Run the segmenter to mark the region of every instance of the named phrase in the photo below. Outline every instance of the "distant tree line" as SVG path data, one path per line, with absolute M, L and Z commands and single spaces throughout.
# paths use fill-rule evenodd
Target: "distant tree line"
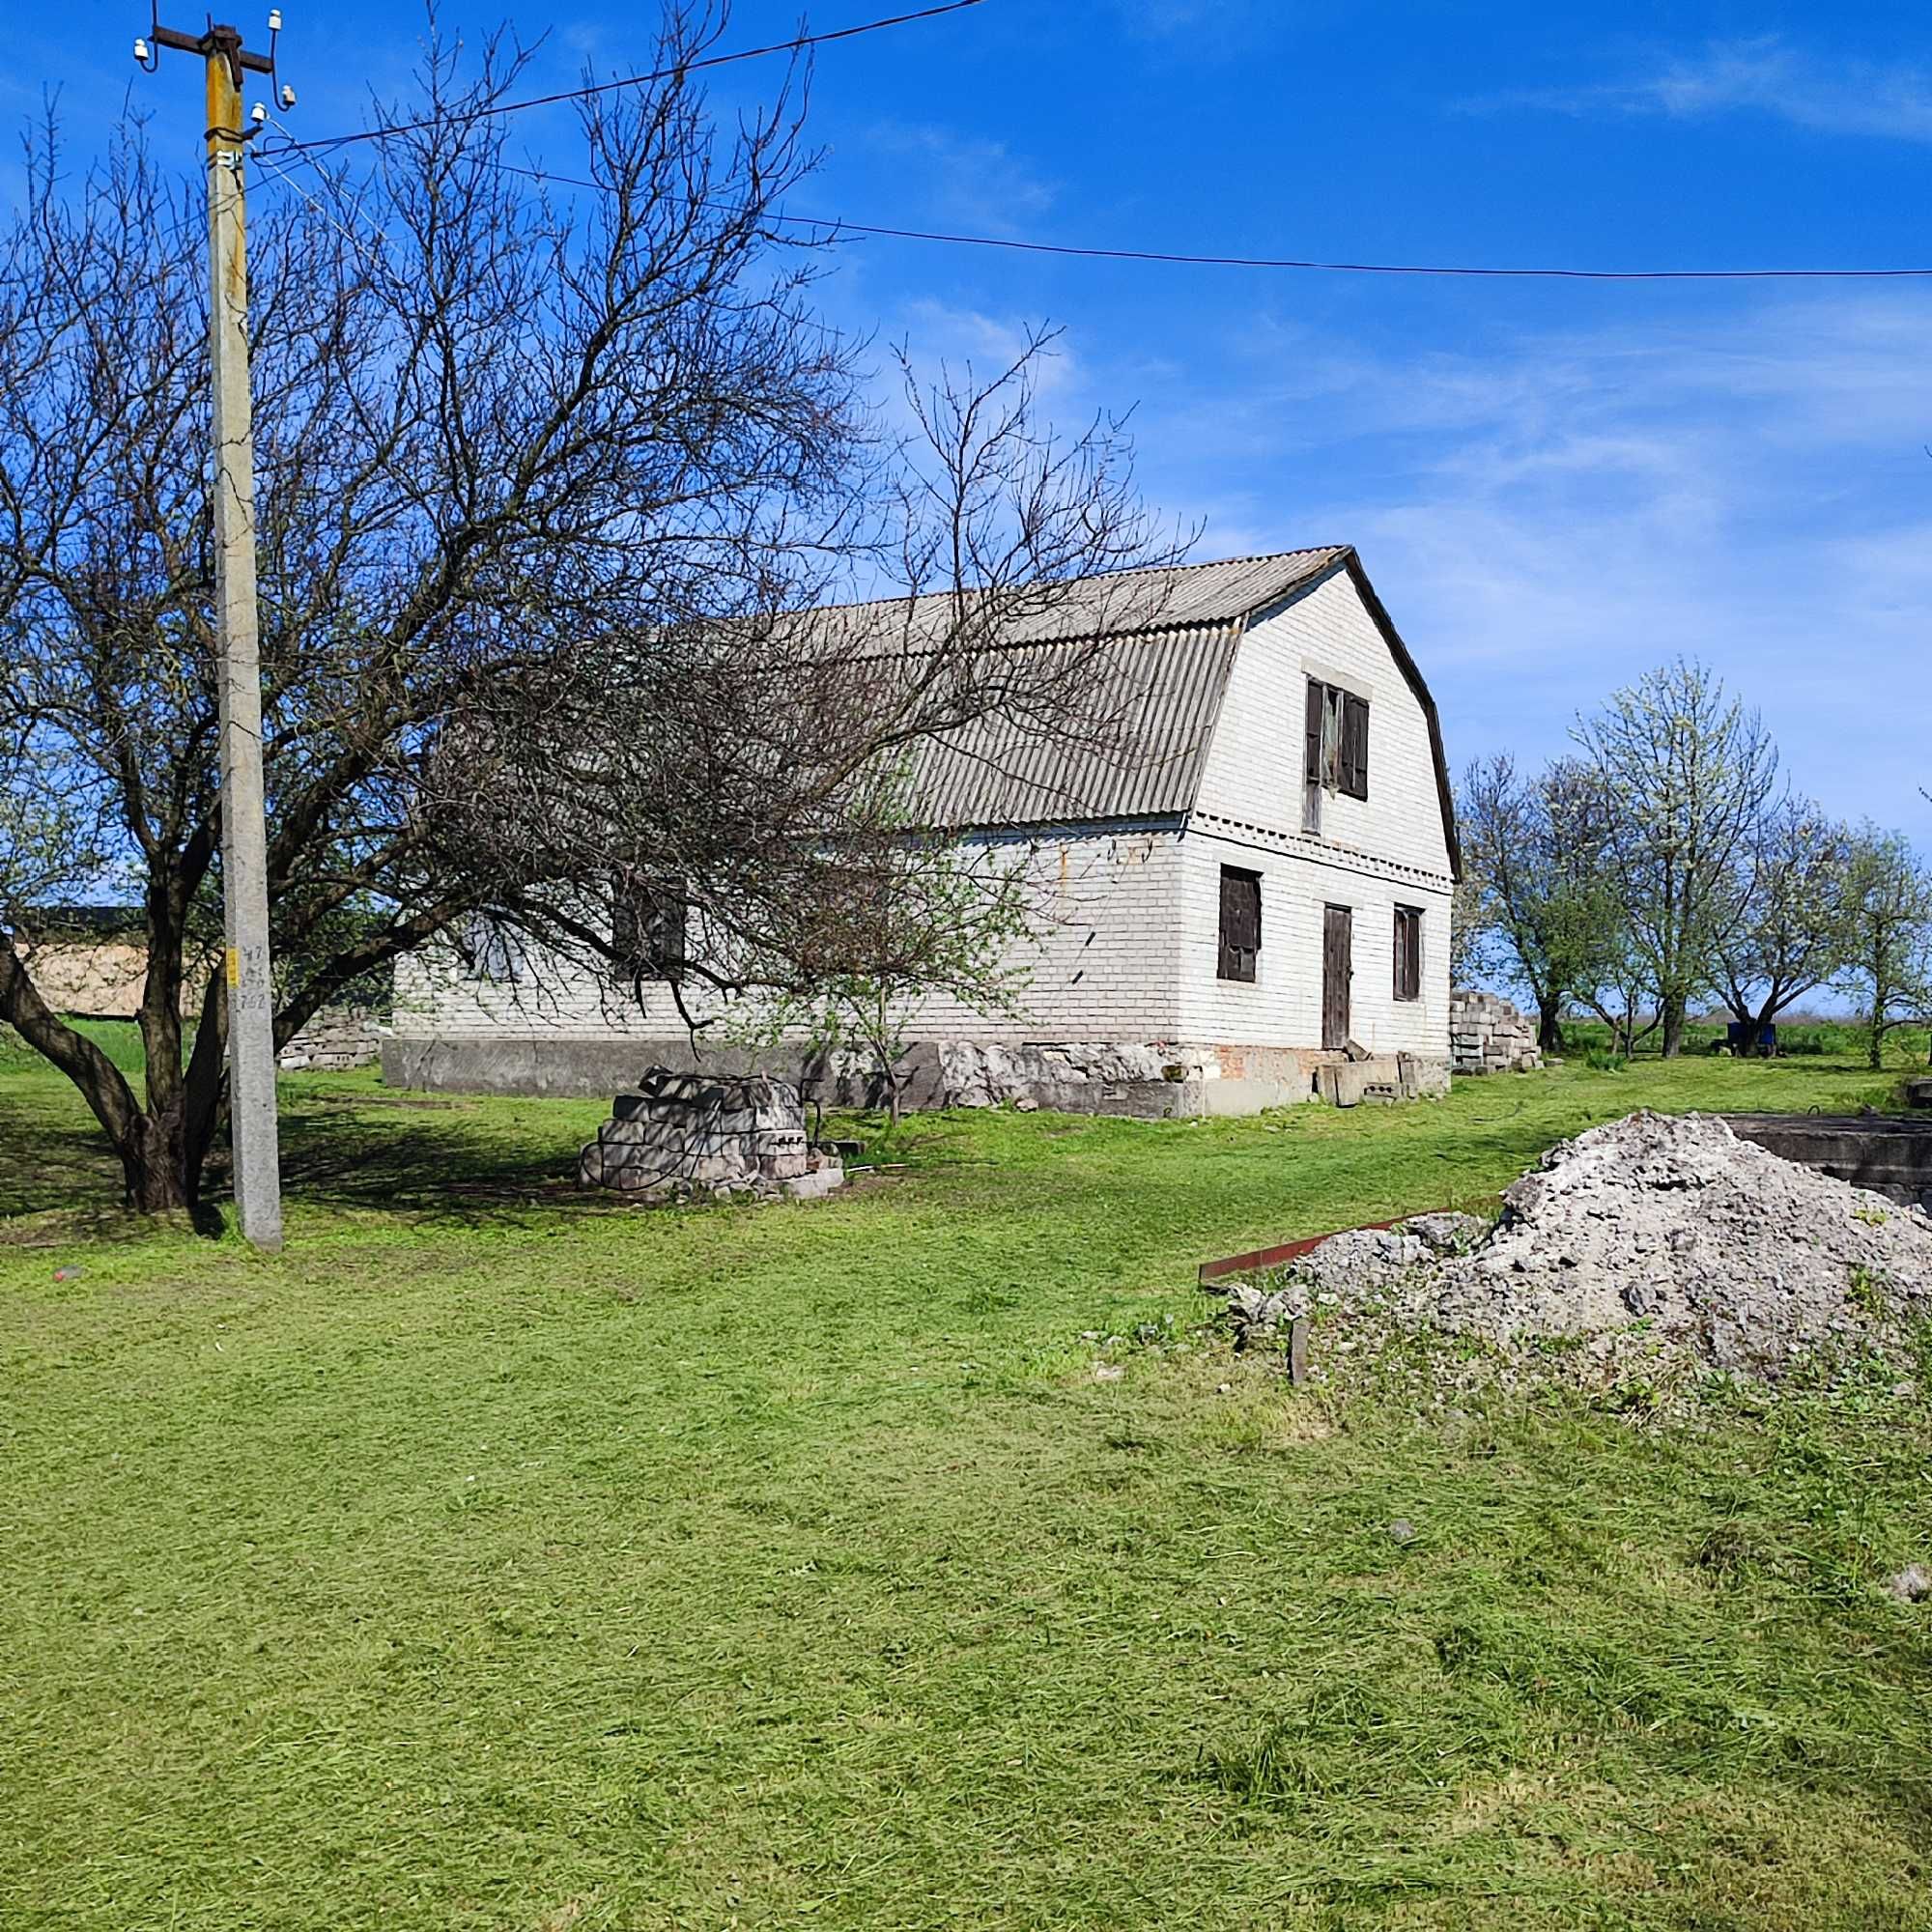
M 1737 1022 L 1739 1050 L 1755 1050 L 1781 1014 L 1824 988 L 1839 992 L 1864 1020 L 1874 1068 L 1889 1034 L 1932 1012 L 1932 876 L 1902 834 L 1838 820 L 1781 780 L 1776 750 L 1762 723 L 1702 664 L 1680 660 L 1652 671 L 1576 723 L 1573 751 L 1530 773 L 1504 753 L 1471 762 L 1460 790 L 1466 879 L 1459 911 L 1463 968 L 1507 983 L 1534 1005 L 1543 1046 L 1559 1047 L 1563 1015 L 1581 1009 L 1602 1018 L 1625 1054 L 1654 1036 L 1664 1057 L 1680 1054 L 1692 1009 L 1715 1001 Z

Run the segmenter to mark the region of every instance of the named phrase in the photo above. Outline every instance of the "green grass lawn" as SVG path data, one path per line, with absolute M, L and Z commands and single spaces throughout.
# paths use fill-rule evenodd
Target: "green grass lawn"
M 114 1172 L 77 1101 L 17 1055 L 0 1068 L 0 1927 L 335 1928 L 1622 1926 L 1932 1927 L 1932 1607 L 1894 1605 L 1876 1579 L 1932 1552 L 1931 1414 L 1915 1396 L 1802 1404 L 1650 1431 L 1553 1396 L 1422 1409 L 1399 1391 L 1300 1392 L 1198 1333 L 1197 1262 L 1273 1239 L 1492 1193 L 1554 1138 L 1634 1107 L 1855 1108 L 1889 1087 L 1841 1061 L 1697 1062 L 1469 1082 L 1443 1103 L 1187 1125 L 993 1115 L 914 1120 L 882 1173 L 828 1204 L 635 1213 L 585 1204 L 560 1184 L 602 1110 L 578 1103 L 425 1100 L 353 1075 L 286 1083 L 291 1247 L 275 1262 L 183 1231 L 132 1232 L 109 1212 Z M 1182 1346 L 1093 1345 L 1172 1315 Z

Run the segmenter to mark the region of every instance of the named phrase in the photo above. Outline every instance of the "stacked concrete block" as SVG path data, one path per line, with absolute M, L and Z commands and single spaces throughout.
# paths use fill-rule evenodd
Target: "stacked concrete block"
M 282 1071 L 342 1071 L 372 1065 L 380 1058 L 383 1036 L 372 1014 L 364 1009 L 326 1008 L 290 1040 L 277 1059 Z
M 1509 1002 L 1490 993 L 1469 989 L 1456 989 L 1450 995 L 1450 1037 L 1453 1070 L 1462 1075 L 1533 1070 L 1543 1065 L 1534 1023 Z
M 843 1169 L 837 1156 L 811 1148 L 797 1089 L 764 1075 L 720 1077 L 658 1068 L 647 1070 L 636 1092 L 617 1095 L 611 1116 L 581 1156 L 580 1177 L 583 1185 L 608 1187 L 645 1200 L 744 1194 L 816 1196 L 843 1183 Z

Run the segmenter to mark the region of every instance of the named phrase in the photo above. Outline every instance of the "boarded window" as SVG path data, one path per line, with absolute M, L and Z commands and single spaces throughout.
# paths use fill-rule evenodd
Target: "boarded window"
M 1336 787 L 1347 795 L 1359 800 L 1368 798 L 1369 709 L 1367 701 L 1351 693 L 1342 693 L 1340 743 Z
M 682 978 L 687 960 L 687 905 L 681 889 L 664 884 L 639 883 L 620 876 L 612 879 L 611 949 L 621 969 L 631 977 L 672 981 Z
M 1421 995 L 1422 951 L 1422 911 L 1416 908 L 1397 906 L 1394 913 L 1394 998 L 1398 1001 L 1417 1001 Z
M 1261 874 L 1253 871 L 1224 867 L 1221 870 L 1219 936 L 1217 974 L 1218 979 L 1251 983 L 1256 980 L 1262 919 Z
M 1321 799 L 1324 791 L 1333 791 L 1365 801 L 1368 796 L 1369 734 L 1369 704 L 1365 698 L 1312 678 L 1307 683 L 1304 728 L 1304 831 L 1319 833 L 1321 829 Z

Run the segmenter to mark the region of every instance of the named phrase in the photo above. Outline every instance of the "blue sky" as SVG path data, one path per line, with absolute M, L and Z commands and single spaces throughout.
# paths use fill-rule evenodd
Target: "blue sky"
M 1932 847 L 1925 682 L 1932 567 L 1932 282 L 1642 286 L 1418 280 L 1069 262 L 981 250 L 871 241 L 845 246 L 823 298 L 834 319 L 935 356 L 995 356 L 1032 321 L 1065 329 L 1049 395 L 1065 419 L 1132 406 L 1145 492 L 1159 509 L 1204 527 L 1198 556 L 1353 541 L 1437 692 L 1453 761 L 1506 747 L 1530 759 L 1562 748 L 1575 712 L 1672 652 L 1701 654 L 1766 712 L 1795 780 L 1836 810 L 1904 827 Z M 813 127 L 827 156 L 798 212 L 895 225 L 1180 251 L 1585 267 L 1932 266 L 1925 213 L 1932 156 L 1932 27 L 1921 8 L 1731 6 L 1285 5 L 1257 0 L 989 0 L 966 14 L 830 48 L 816 65 Z M 130 80 L 194 158 L 197 85 L 185 62 L 138 77 L 125 50 L 144 16 L 92 0 L 30 14 L 16 3 L 1 100 L 23 115 L 59 74 L 75 149 L 97 147 Z M 408 4 L 291 4 L 282 51 L 302 97 L 295 131 L 321 135 L 359 123 L 368 87 L 394 88 L 415 55 L 421 16 Z M 646 51 L 636 4 L 500 4 L 445 23 L 549 34 L 532 84 L 629 70 Z M 796 32 L 794 6 L 739 0 L 728 44 Z M 526 116 L 520 138 L 559 170 L 577 155 L 566 116 Z M 823 0 L 809 21 L 821 30 L 895 10 L 880 0 Z M 719 76 L 720 105 L 752 99 L 768 80 L 753 65 Z

